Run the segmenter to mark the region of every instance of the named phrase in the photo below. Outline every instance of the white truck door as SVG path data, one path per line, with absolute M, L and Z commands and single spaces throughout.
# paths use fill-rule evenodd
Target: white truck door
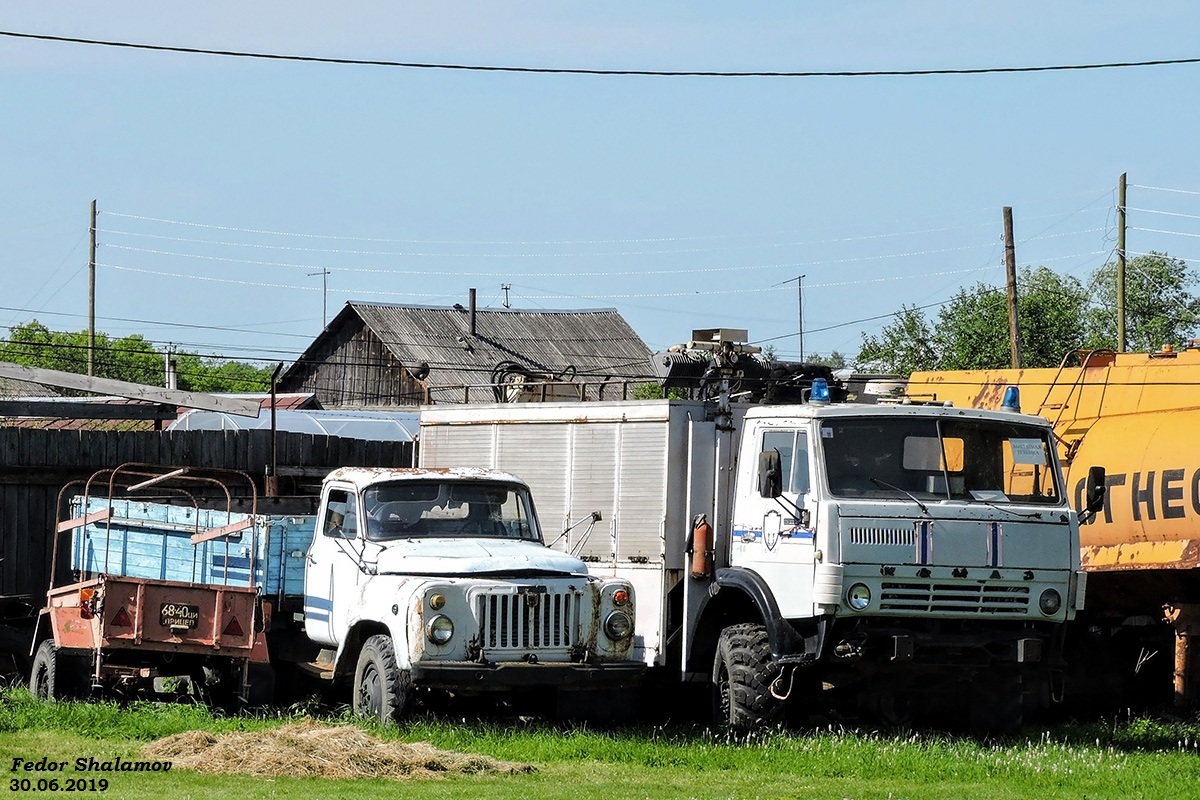
M 812 489 L 810 447 L 806 430 L 798 425 L 783 427 L 760 425 L 747 432 L 742 448 L 741 469 L 733 514 L 732 560 L 735 565 L 748 567 L 758 573 L 768 582 L 784 615 L 790 617 L 805 617 L 813 614 L 813 594 L 816 518 L 816 504 L 810 496 Z M 782 472 L 782 496 L 778 498 L 763 497 L 759 492 L 758 475 L 759 454 L 769 450 L 779 450 Z
M 305 596 L 304 613 L 306 634 L 315 641 L 332 646 L 338 645 L 349 621 L 349 616 L 358 598 L 358 587 L 361 576 L 361 561 L 362 541 L 359 535 L 358 496 L 352 488 L 329 487 L 309 552 L 305 570 Z

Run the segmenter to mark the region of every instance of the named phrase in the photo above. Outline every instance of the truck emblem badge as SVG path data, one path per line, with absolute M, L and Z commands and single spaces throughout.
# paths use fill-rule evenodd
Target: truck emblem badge
M 782 528 L 782 518 L 780 513 L 776 510 L 772 509 L 764 515 L 763 524 L 763 538 L 764 544 L 769 551 L 773 551 L 779 541 Z

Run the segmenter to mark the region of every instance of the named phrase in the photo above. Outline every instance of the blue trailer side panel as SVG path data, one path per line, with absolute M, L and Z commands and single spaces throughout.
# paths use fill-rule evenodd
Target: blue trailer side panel
M 254 564 L 253 583 L 266 595 L 303 595 L 304 560 L 313 535 L 315 520 L 314 516 L 258 515 L 253 527 L 232 535 L 192 545 L 192 534 L 246 520 L 247 514 L 121 499 L 88 497 L 86 514 L 112 507 L 111 519 L 73 530 L 71 568 L 86 573 L 102 572 L 122 576 L 209 584 L 250 585 L 250 566 Z M 73 517 L 84 517 L 83 499 L 77 496 L 72 502 Z

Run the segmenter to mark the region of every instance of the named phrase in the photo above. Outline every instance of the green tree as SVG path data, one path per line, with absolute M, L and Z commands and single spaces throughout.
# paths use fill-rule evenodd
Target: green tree
M 895 316 L 895 321 L 885 326 L 878 338 L 864 334 L 857 360 L 859 369 L 907 375 L 914 371 L 933 368 L 937 361 L 932 331 L 923 311 L 916 307 L 904 306 Z
M 1125 291 L 1127 350 L 1148 352 L 1156 351 L 1166 344 L 1181 346 L 1200 331 L 1200 299 L 1190 292 L 1197 282 L 1197 275 L 1184 260 L 1161 253 L 1152 252 L 1130 260 L 1126 266 Z M 1093 349 L 1104 348 L 1117 349 L 1117 263 L 1109 262 L 1094 274 L 1095 297 L 1093 306 L 1087 313 L 1084 326 L 1085 346 Z
M 857 361 L 860 367 L 906 375 L 916 370 L 942 370 L 1004 368 L 1011 364 L 1007 292 L 1001 289 L 978 283 L 974 288 L 960 290 L 937 314 L 936 323 L 930 323 L 918 308 L 903 308 L 894 322 L 885 327 L 878 338 L 865 335 Z M 1083 330 L 1088 307 L 1087 291 L 1076 278 L 1060 275 L 1043 267 L 1034 269 L 1024 268 L 1018 279 L 1018 324 L 1022 349 L 1022 365 L 1032 367 L 1056 366 L 1067 353 L 1085 345 Z
M 28 323 L 10 327 L 8 341 L 0 341 L 0 360 L 30 367 L 88 374 L 88 332 L 55 332 L 34 319 Z M 96 332 L 95 342 L 94 374 L 99 377 L 155 386 L 163 385 L 165 376 L 165 354 L 138 333 L 114 340 L 102 332 Z M 257 367 L 250 364 L 213 357 L 205 357 L 189 352 L 181 352 L 174 355 L 177 364 L 178 388 L 186 390 L 209 392 L 263 392 L 269 390 L 272 367 Z
M 806 356 L 805 362 L 811 364 L 818 364 L 827 366 L 835 370 L 847 367 L 849 363 L 847 356 L 837 350 L 833 350 L 827 356 L 816 353 Z

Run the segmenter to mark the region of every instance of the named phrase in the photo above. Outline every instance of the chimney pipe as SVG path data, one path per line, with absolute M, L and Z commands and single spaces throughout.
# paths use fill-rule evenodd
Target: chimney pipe
M 476 288 L 469 288 L 469 310 L 470 318 L 469 329 L 472 336 L 476 335 Z

